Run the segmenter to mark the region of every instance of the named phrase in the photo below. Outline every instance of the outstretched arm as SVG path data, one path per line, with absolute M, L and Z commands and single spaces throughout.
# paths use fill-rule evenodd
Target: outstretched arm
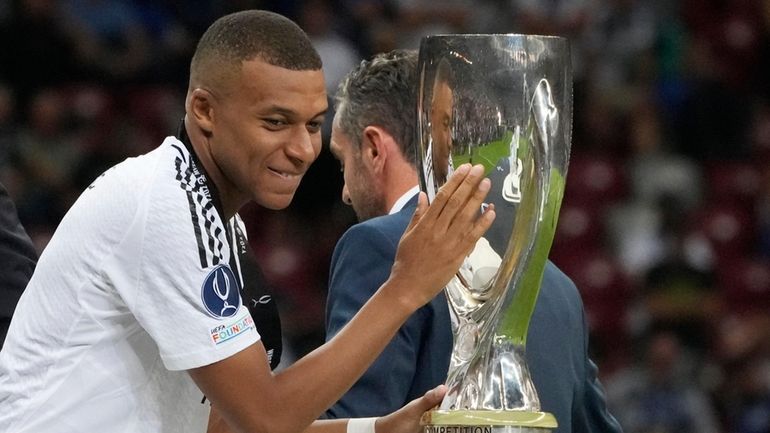
M 388 415 L 376 418 L 375 425 L 375 432 L 400 433 L 418 433 L 422 430 L 419 421 L 423 413 L 439 404 L 446 393 L 446 388 L 443 384 L 429 391 L 423 396 L 412 401 L 400 409 Z M 333 420 L 318 420 L 313 422 L 303 433 L 347 433 L 349 419 L 335 419 Z M 231 433 L 232 431 L 213 407 L 207 433 Z
M 346 391 L 374 360 L 412 312 L 432 299 L 456 272 L 464 258 L 494 219 L 494 211 L 488 211 L 478 218 L 478 210 L 489 188 L 489 180 L 482 180 L 483 168 L 465 165 L 460 167 L 439 192 L 430 207 L 423 193 L 417 210 L 400 243 L 390 277 L 354 317 L 348 325 L 331 340 L 291 366 L 275 375 L 270 372 L 264 348 L 258 343 L 224 360 L 189 371 L 191 376 L 234 431 L 254 433 L 266 432 L 285 433 L 302 431 Z

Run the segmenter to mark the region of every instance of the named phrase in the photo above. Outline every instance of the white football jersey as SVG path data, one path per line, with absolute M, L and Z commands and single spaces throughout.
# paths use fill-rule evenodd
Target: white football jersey
M 231 253 L 226 226 L 215 206 L 209 184 L 192 154 L 182 142 L 171 136 L 152 152 L 120 163 L 103 174 L 79 198 L 62 221 L 40 259 L 35 272 L 18 305 L 0 356 L 0 432 L 27 433 L 98 433 L 204 432 L 210 405 L 185 370 L 203 366 L 227 358 L 260 340 L 251 316 L 241 300 L 238 272 L 228 265 Z

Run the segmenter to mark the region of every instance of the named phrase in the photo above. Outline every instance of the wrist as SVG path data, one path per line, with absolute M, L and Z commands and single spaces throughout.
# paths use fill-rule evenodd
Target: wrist
M 401 279 L 390 277 L 383 285 L 380 291 L 389 305 L 389 309 L 392 314 L 398 316 L 403 315 L 406 319 L 424 304 L 413 292 L 409 290 L 409 285 Z
M 376 433 L 375 428 L 376 421 L 380 418 L 374 417 L 369 418 L 349 418 L 347 425 L 347 433 Z

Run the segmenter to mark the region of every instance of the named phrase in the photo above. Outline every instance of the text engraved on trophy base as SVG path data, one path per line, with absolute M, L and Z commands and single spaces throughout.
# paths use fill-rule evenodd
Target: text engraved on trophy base
M 521 426 L 499 426 L 483 425 L 479 426 L 463 425 L 424 425 L 424 433 L 549 433 L 553 430 L 549 428 L 541 428 Z
M 425 433 L 492 433 L 493 431 L 492 426 L 445 426 L 425 426 Z

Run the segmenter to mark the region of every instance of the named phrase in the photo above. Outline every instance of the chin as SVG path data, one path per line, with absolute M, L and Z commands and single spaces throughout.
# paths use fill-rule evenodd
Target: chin
M 254 201 L 261 206 L 271 210 L 281 210 L 287 208 L 291 203 L 295 194 L 288 194 L 286 195 L 272 195 L 268 197 L 257 197 Z

